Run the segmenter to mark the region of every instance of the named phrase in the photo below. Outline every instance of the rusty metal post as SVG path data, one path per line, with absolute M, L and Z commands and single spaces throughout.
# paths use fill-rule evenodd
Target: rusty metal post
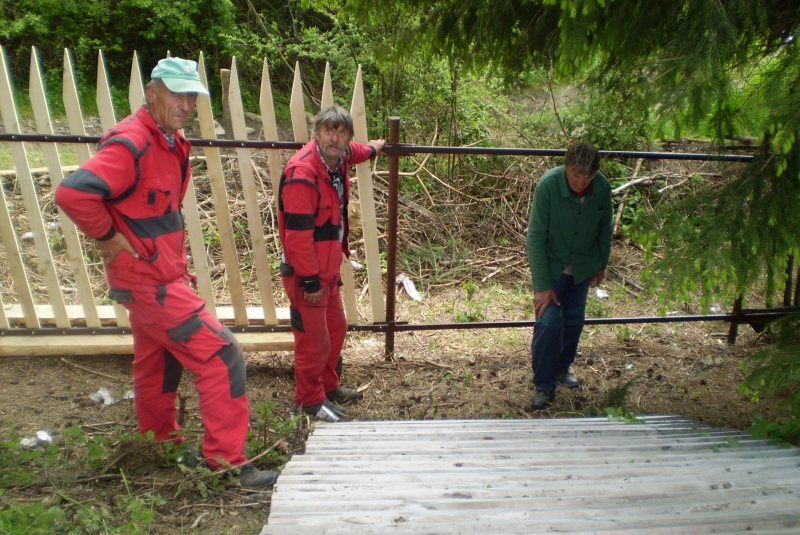
M 396 288 L 396 265 L 398 214 L 398 192 L 399 158 L 397 151 L 393 151 L 389 156 L 389 174 L 387 220 L 387 273 L 386 286 L 387 290 L 386 309 L 386 320 L 388 328 L 386 333 L 385 352 L 385 360 L 391 360 L 394 352 L 395 330 L 394 331 Z M 400 117 L 390 117 L 389 143 L 396 146 L 399 142 Z
M 736 341 L 738 334 L 738 329 L 739 323 L 738 319 L 734 317 L 731 322 L 727 339 L 727 343 L 732 345 L 736 343 Z M 741 299 L 736 299 L 733 304 L 733 308 L 732 313 L 735 316 L 741 313 L 743 300 Z

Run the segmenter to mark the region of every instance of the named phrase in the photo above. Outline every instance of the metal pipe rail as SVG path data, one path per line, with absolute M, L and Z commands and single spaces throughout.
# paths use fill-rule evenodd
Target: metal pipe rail
M 749 309 L 736 313 L 709 315 L 685 315 L 645 317 L 589 318 L 584 321 L 586 325 L 633 324 L 652 323 L 679 323 L 709 321 L 721 321 L 729 323 L 761 325 L 799 311 L 800 308 L 791 307 L 776 309 Z M 347 330 L 355 332 L 369 332 L 386 333 L 439 330 L 451 330 L 535 327 L 535 320 L 512 320 L 510 321 L 443 323 L 413 324 L 405 322 L 386 322 L 349 325 Z M 67 335 L 131 334 L 131 329 L 124 327 L 72 327 L 67 329 L 56 327 L 44 327 L 36 329 L 20 328 L 0 329 L 0 338 L 10 336 Z M 227 325 L 232 333 L 268 333 L 291 332 L 291 325 L 260 325 L 241 326 Z
M 387 218 L 387 280 L 392 281 L 395 273 L 397 216 L 397 185 L 400 157 L 421 154 L 483 155 L 494 156 L 564 156 L 566 151 L 562 149 L 427 146 L 399 143 L 400 133 L 400 117 L 390 117 L 389 141 L 383 149 L 389 158 L 389 175 L 390 191 Z M 413 324 L 395 321 L 395 292 L 388 290 L 386 304 L 386 321 L 369 324 L 349 325 L 350 331 L 381 332 L 386 334 L 385 354 L 389 359 L 394 351 L 394 336 L 395 332 L 433 330 L 533 327 L 535 320 L 488 322 Z M 724 321 L 731 324 L 728 342 L 735 342 L 736 330 L 739 324 L 763 325 L 770 321 L 787 315 L 796 309 L 774 309 L 770 310 L 735 310 L 732 314 L 623 318 L 586 318 L 586 325 L 687 322 L 702 321 Z M 708 161 L 747 162 L 753 161 L 754 155 L 698 153 L 680 153 L 600 150 L 602 157 Z M 251 149 L 281 149 L 296 150 L 304 145 L 297 142 L 201 139 L 188 139 L 194 147 L 242 148 Z M 0 142 L 99 143 L 101 136 L 88 136 L 25 134 L 0 134 Z M 290 325 L 254 325 L 230 327 L 233 332 L 249 333 L 290 332 Z M 61 329 L 61 334 L 130 334 L 130 328 L 81 328 Z M 57 328 L 41 328 L 37 329 L 0 329 L 0 336 L 34 336 L 38 334 L 57 334 Z
M 495 156 L 564 156 L 566 151 L 562 149 L 535 149 L 480 147 L 427 146 L 389 142 L 383 149 L 388 156 L 408 156 L 418 154 L 490 155 Z M 632 158 L 707 161 L 750 162 L 755 156 L 749 155 L 701 153 L 681 153 L 599 150 L 602 157 L 623 158 Z M 304 143 L 273 141 L 251 141 L 190 138 L 189 140 L 193 147 L 241 148 L 254 149 L 301 149 Z M 0 142 L 38 142 L 84 144 L 97 143 L 101 140 L 100 136 L 54 135 L 44 134 L 5 134 L 0 134 Z

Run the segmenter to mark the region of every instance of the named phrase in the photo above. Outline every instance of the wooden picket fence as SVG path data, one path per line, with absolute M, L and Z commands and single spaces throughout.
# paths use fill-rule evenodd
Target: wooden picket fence
M 8 142 L 14 164 L 15 184 L 21 194 L 24 206 L 16 209 L 8 202 L 4 188 L 0 188 L 0 255 L 4 255 L 12 280 L 0 279 L 0 356 L 62 355 L 67 354 L 132 354 L 133 345 L 126 310 L 120 305 L 99 305 L 90 283 L 90 269 L 100 269 L 87 263 L 82 244 L 92 246 L 63 214 L 59 214 L 57 229 L 50 228 L 42 218 L 43 209 L 54 210 L 52 205 L 43 208 L 24 142 Z M 198 291 L 210 312 L 232 329 L 246 351 L 293 349 L 291 332 L 255 332 L 235 327 L 288 324 L 288 308 L 276 308 L 273 280 L 277 280 L 266 251 L 266 236 L 278 236 L 272 220 L 260 213 L 255 161 L 250 148 L 235 148 L 239 172 L 236 176 L 246 211 L 255 280 L 248 289 L 238 271 L 245 251 L 237 250 L 231 214 L 237 195 L 229 195 L 219 147 L 202 148 L 213 201 L 213 209 L 225 270 L 224 307 L 215 302 L 211 273 L 194 185 L 190 184 L 183 206 L 193 270 L 198 279 Z M 366 323 L 386 321 L 371 166 L 367 161 L 356 166 L 358 198 L 352 201 L 360 206 L 370 317 L 364 318 Z M 34 47 L 31 58 L 29 90 L 37 134 L 54 134 L 38 54 Z M 70 52 L 65 49 L 62 97 L 71 136 L 86 136 Z M 5 134 L 25 134 L 21 129 L 5 50 L 0 46 L 0 108 Z M 282 141 L 308 142 L 309 130 L 298 62 L 295 69 L 290 105 L 294 139 Z M 265 141 L 279 141 L 268 64 L 264 60 L 261 79 L 260 110 Z M 236 61 L 231 62 L 228 98 L 234 140 L 248 140 Z M 97 104 L 103 132 L 117 124 L 102 50 L 98 57 Z M 351 104 L 356 141 L 365 142 L 369 139 L 367 132 L 363 84 L 359 66 Z M 360 324 L 351 262 L 342 257 L 343 293 L 348 324 Z M 65 176 L 56 143 L 41 142 L 38 148 L 43 154 L 53 191 Z M 134 52 L 128 97 L 132 113 L 143 104 L 145 90 L 138 57 Z M 217 139 L 209 96 L 198 96 L 197 113 L 202 139 Z M 262 195 L 273 194 L 272 205 L 282 168 L 281 149 L 266 149 L 271 191 L 262 190 Z M 59 273 L 50 244 L 51 233 L 61 232 L 66 246 L 70 274 Z M 329 67 L 325 71 L 320 108 L 334 104 Z M 91 158 L 93 147 L 88 144 L 71 144 L 80 164 Z M 20 222 L 26 222 L 33 239 L 33 250 L 22 246 Z M 207 86 L 208 79 L 202 53 L 198 59 L 200 77 Z M 261 306 L 248 306 L 245 296 L 256 294 Z M 61 281 L 68 279 L 74 284 L 67 299 Z

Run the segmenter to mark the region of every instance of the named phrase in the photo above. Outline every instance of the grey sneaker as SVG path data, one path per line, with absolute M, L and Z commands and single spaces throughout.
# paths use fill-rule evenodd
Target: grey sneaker
M 362 399 L 364 395 L 356 389 L 343 387 L 341 386 L 334 390 L 326 393 L 326 396 L 329 401 L 342 404 Z
M 542 410 L 546 408 L 554 401 L 555 397 L 555 391 L 539 391 L 537 390 L 531 401 L 531 410 Z
M 570 389 L 574 389 L 579 387 L 579 382 L 575 376 L 569 372 L 561 373 L 557 374 L 558 385 Z
M 323 421 L 338 422 L 346 413 L 346 408 L 337 405 L 333 405 L 326 400 L 316 405 L 303 407 L 299 406 L 294 406 L 294 413 L 296 414 L 300 412 L 313 416 Z
M 260 470 L 253 465 L 248 463 L 242 466 L 238 477 L 238 481 L 243 488 L 253 489 L 262 488 L 268 488 L 273 486 L 279 477 L 279 472 L 264 470 Z

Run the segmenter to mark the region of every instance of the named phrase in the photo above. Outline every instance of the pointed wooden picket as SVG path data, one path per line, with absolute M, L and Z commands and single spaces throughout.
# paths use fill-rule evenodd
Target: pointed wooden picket
M 250 150 L 245 148 L 236 148 L 239 165 L 239 171 L 248 222 L 251 246 L 261 302 L 264 313 L 264 322 L 268 325 L 277 325 L 277 318 L 272 290 L 271 276 L 263 229 L 263 225 L 258 204 L 258 195 L 254 180 L 252 162 L 250 156 Z M 236 57 L 232 59 L 228 98 L 234 137 L 238 140 L 247 140 L 246 126 L 237 71 Z
M 383 286 L 378 238 L 377 221 L 375 208 L 371 163 L 367 161 L 356 166 L 358 181 L 359 198 L 361 202 L 361 213 L 367 275 L 368 279 L 373 322 L 384 322 L 386 318 L 383 296 Z M 364 93 L 361 67 L 359 64 L 351 106 L 351 114 L 354 124 L 354 140 L 363 143 L 367 143 L 368 139 Z M 393 283 L 389 280 L 388 287 L 393 289 Z
M 103 53 L 101 49 L 98 53 L 97 83 L 96 98 L 96 102 L 102 129 L 104 134 L 113 128 L 117 122 L 115 115 L 108 76 L 108 73 Z
M 101 49 L 98 54 L 96 101 L 101 124 L 104 135 L 116 125 L 116 121 L 111 94 L 109 81 L 103 53 Z M 117 319 L 117 325 L 120 327 L 129 327 L 130 325 L 126 309 L 118 303 L 114 302 L 114 307 Z
M 35 313 L 35 305 L 30 286 L 25 271 L 24 264 L 9 210 L 9 205 L 5 196 L 4 188 L 0 188 L 0 236 L 3 242 L 5 253 L 15 285 L 17 295 L 22 307 L 26 326 L 30 328 L 36 328 L 40 326 L 39 321 Z M 0 90 L 0 100 L 4 126 L 6 133 L 15 132 L 14 127 L 19 131 L 16 121 L 15 111 L 6 107 L 13 108 L 13 93 L 10 83 L 10 77 L 7 69 L 8 63 L 4 46 L 0 45 Z M 27 172 L 27 159 L 24 153 L 24 146 L 20 143 L 10 143 L 10 147 L 15 157 L 15 163 L 20 150 L 21 154 L 20 160 L 24 160 L 24 170 L 17 166 L 17 177 L 21 176 L 23 172 Z M 12 111 L 14 115 L 14 123 L 10 123 Z M 8 114 L 9 121 L 5 120 Z
M 305 110 L 299 61 L 296 63 L 292 90 L 290 102 L 290 109 L 293 129 L 294 139 L 297 142 L 305 143 L 309 141 L 308 127 Z
M 272 141 L 279 141 L 271 84 L 267 59 L 265 58 L 263 63 L 261 88 L 260 97 L 260 108 L 265 140 Z M 273 190 L 273 194 L 277 200 L 280 176 L 282 172 L 282 164 L 279 149 L 267 149 L 270 177 Z
M 39 271 L 43 279 L 54 314 L 57 326 L 62 327 L 70 326 L 47 236 L 38 200 L 38 194 L 29 167 L 26 150 L 24 143 L 13 143 L 10 148 L 15 165 L 17 180 L 23 199 L 29 226 L 33 234 L 34 245 L 38 259 Z M 11 81 L 7 68 L 6 58 L 3 54 L 2 78 L 0 82 L 2 86 L 2 93 L 0 107 L 4 128 L 7 133 L 21 133 L 16 107 L 14 103 Z
M 215 147 L 203 148 L 206 159 L 207 173 L 209 180 L 214 205 L 217 224 L 217 229 L 225 267 L 227 287 L 234 313 L 234 324 L 238 326 L 245 326 L 249 323 L 243 289 L 232 223 L 232 218 L 230 210 L 219 148 Z M 202 139 L 216 139 L 214 120 L 210 97 L 205 95 L 198 95 L 197 104 L 197 110 Z M 209 87 L 204 61 L 204 57 L 201 52 L 198 62 L 198 70 L 204 86 Z
M 358 323 L 358 312 L 356 304 L 355 291 L 352 265 L 348 257 L 343 253 L 340 271 L 342 282 L 342 294 L 346 317 L 349 324 L 354 324 Z M 333 105 L 334 104 L 330 71 L 330 64 L 326 62 L 326 68 L 324 76 L 321 98 L 321 111 Z
M 130 80 L 128 96 L 131 113 L 134 113 L 143 105 L 145 97 L 145 90 L 141 67 L 137 52 L 138 51 L 134 51 L 132 63 Z
M 64 62 L 62 90 L 62 98 L 65 108 L 71 135 L 80 136 L 86 136 L 83 117 L 78 96 L 73 64 L 69 50 L 64 48 Z M 78 163 L 82 164 L 89 160 L 91 156 L 91 151 L 88 144 L 74 144 L 73 147 L 76 152 Z
M 269 70 L 268 63 L 265 57 L 262 68 L 262 76 L 260 98 L 260 108 L 262 119 L 262 125 L 265 140 L 275 141 L 279 141 Z M 277 210 L 280 177 L 282 173 L 282 163 L 280 150 L 276 149 L 267 149 L 268 165 L 273 196 L 273 202 L 271 209 Z M 281 248 L 279 234 L 276 230 L 272 234 L 276 249 L 280 252 Z
M 330 71 L 330 65 L 327 61 L 324 75 L 322 92 L 321 99 L 320 110 L 323 110 L 333 105 L 334 103 L 331 78 Z
M 59 211 L 59 225 L 67 247 L 67 259 L 74 277 L 78 297 L 83 309 L 87 327 L 100 327 L 100 320 L 93 297 L 92 288 L 84 261 L 78 233 L 74 224 L 63 212 Z M 29 92 L 38 134 L 54 134 L 49 112 L 37 49 L 33 47 L 31 53 L 31 62 Z M 63 178 L 62 168 L 58 149 L 55 143 L 41 143 L 40 148 L 44 155 L 53 192 L 57 188 Z

